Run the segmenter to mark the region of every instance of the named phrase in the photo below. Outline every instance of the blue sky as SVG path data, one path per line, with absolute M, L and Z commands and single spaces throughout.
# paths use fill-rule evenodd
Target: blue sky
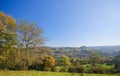
M 11 15 L 13 17 L 17 20 L 18 19 L 24 20 L 26 19 L 32 22 L 36 22 L 44 31 L 44 36 L 48 38 L 50 40 L 48 41 L 47 41 L 45 45 L 48 46 L 59 47 L 63 47 L 70 46 L 77 47 L 85 45 L 88 46 L 115 45 L 119 45 L 120 43 L 120 0 L 0 0 L 0 11 L 2 11 L 7 14 Z

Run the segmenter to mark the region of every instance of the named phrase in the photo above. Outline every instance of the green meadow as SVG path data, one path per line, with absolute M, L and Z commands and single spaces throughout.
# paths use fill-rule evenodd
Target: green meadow
M 120 76 L 120 74 L 85 74 L 75 73 L 71 73 L 57 72 L 48 72 L 34 71 L 0 71 L 0 76 Z

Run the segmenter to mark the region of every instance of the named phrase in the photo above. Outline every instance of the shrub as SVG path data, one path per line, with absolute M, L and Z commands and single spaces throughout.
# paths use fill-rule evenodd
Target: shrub
M 72 72 L 73 73 L 77 72 L 77 71 L 76 67 L 70 67 L 68 70 L 68 72 Z
M 69 72 L 75 73 L 73 72 L 78 73 L 83 73 L 84 71 L 84 67 L 83 66 L 79 66 L 77 67 L 73 66 L 69 68 L 68 71 Z
M 42 65 L 42 64 L 35 62 L 27 68 L 30 70 L 41 70 L 42 71 L 43 70 Z
M 61 68 L 62 67 L 58 66 L 54 68 L 55 73 L 56 72 L 60 72 Z
M 52 71 L 52 68 L 48 67 L 46 67 L 42 70 L 47 71 Z
M 42 66 L 44 71 L 48 71 L 53 70 L 53 69 L 55 66 L 55 61 L 53 57 L 51 56 L 44 56 L 44 58 L 42 60 Z
M 118 70 L 117 70 L 113 68 L 112 69 L 108 69 L 107 68 L 106 73 L 111 74 L 119 73 Z
M 67 66 L 61 68 L 60 72 L 68 72 L 69 67 Z
M 97 73 L 101 74 L 102 72 L 102 75 L 105 71 L 105 69 L 101 66 L 96 66 L 92 68 L 91 67 L 92 73 Z

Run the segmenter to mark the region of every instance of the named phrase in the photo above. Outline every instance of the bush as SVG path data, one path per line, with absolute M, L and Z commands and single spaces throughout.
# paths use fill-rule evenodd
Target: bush
M 77 66 L 79 67 L 72 66 L 74 67 L 70 67 L 68 70 L 68 72 L 77 73 L 83 73 L 84 71 L 84 67 L 82 66 Z
M 96 66 L 92 68 L 91 67 L 92 73 L 96 73 L 100 74 L 103 73 L 101 74 L 105 73 L 105 69 L 101 66 Z
M 83 73 L 84 71 L 84 67 L 83 66 L 79 66 L 77 69 L 78 71 L 78 73 Z
M 35 70 L 48 71 L 52 71 L 55 66 L 55 61 L 53 57 L 49 56 L 45 56 L 40 58 L 39 59 L 34 61 L 29 67 L 28 69 L 31 70 Z
M 30 70 L 41 70 L 42 71 L 43 70 L 42 65 L 42 64 L 35 62 L 27 68 Z
M 84 72 L 85 73 L 92 73 L 92 70 L 90 69 L 86 69 L 85 67 Z
M 42 66 L 44 71 L 50 71 L 51 70 L 52 71 L 54 69 L 55 65 L 55 59 L 51 56 L 44 56 L 42 60 Z
M 61 68 L 62 67 L 58 66 L 54 68 L 55 73 L 56 72 L 60 72 Z
M 106 72 L 108 74 L 112 74 L 119 73 L 118 70 L 114 69 L 107 69 Z
M 52 71 L 52 68 L 46 67 L 42 70 L 47 71 Z
M 70 67 L 68 70 L 68 72 L 72 72 L 73 73 L 77 72 L 77 71 L 76 67 Z
M 68 72 L 69 67 L 67 66 L 61 68 L 60 72 Z

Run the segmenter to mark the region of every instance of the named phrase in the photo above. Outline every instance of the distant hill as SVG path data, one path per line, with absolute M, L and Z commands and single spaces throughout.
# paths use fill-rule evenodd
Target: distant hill
M 118 54 L 116 53 L 120 51 L 120 46 L 91 46 L 93 47 L 89 47 L 97 50 L 100 52 L 98 53 L 101 53 L 110 55 L 114 55 Z
M 71 57 L 77 57 L 78 58 L 87 57 L 90 52 L 97 52 L 102 56 L 113 56 L 117 54 L 120 50 L 120 46 L 87 46 L 89 47 L 85 46 L 81 46 L 83 47 L 49 47 L 54 51 L 53 56 L 58 57 L 56 56 L 61 57 L 63 55 L 67 55 Z

